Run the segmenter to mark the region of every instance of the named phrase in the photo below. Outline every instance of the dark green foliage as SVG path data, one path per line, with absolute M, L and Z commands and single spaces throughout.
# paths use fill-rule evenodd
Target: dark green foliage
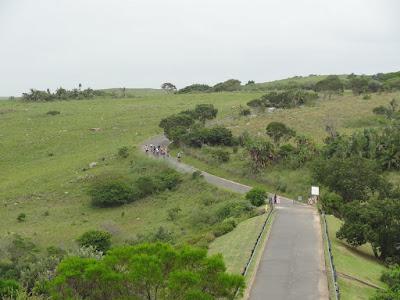
M 174 207 L 170 209 L 167 212 L 168 217 L 166 218 L 170 221 L 175 221 L 179 215 L 181 211 L 182 211 L 180 207 Z
M 213 146 L 222 145 L 227 146 L 231 146 L 235 144 L 235 140 L 233 137 L 232 132 L 228 129 L 224 127 L 220 126 L 217 126 L 209 128 L 197 128 L 186 134 L 182 138 L 182 142 L 189 146 L 196 147 L 200 147 L 205 144 Z
M 202 172 L 197 170 L 193 172 L 192 175 L 192 179 L 195 180 L 203 177 L 202 173 L 200 173 Z
M 1 280 L 0 278 L 0 299 L 16 299 L 19 289 L 20 291 L 20 286 L 17 281 L 13 280 Z
M 159 174 L 155 175 L 156 180 L 158 180 L 159 184 L 157 188 L 158 188 L 159 192 L 167 189 L 171 190 L 175 189 L 178 185 L 178 184 L 182 182 L 182 176 L 176 171 L 172 169 L 169 169 L 159 172 Z
M 333 157 L 340 157 L 344 158 L 357 155 L 361 157 L 371 159 L 376 161 L 382 169 L 389 170 L 400 169 L 400 131 L 398 125 L 394 125 L 381 129 L 364 129 L 363 131 L 355 132 L 351 137 L 342 136 L 338 136 L 334 138 L 329 138 L 325 141 L 326 145 L 323 150 L 324 157 L 328 158 Z
M 175 241 L 175 233 L 166 228 L 161 226 L 155 232 L 151 232 L 146 234 L 138 234 L 135 239 L 127 241 L 129 245 L 136 245 L 144 243 L 151 243 L 160 242 L 169 243 L 173 244 Z
M 316 91 L 320 91 L 339 94 L 343 93 L 344 89 L 344 85 L 343 83 L 337 75 L 329 75 L 324 79 L 316 83 L 315 87 Z
M 52 282 L 52 290 L 54 299 L 75 299 L 82 298 L 90 300 L 101 299 L 234 299 L 237 290 L 241 293 L 244 287 L 244 280 L 242 276 L 226 274 L 222 256 L 215 256 L 207 257 L 207 251 L 185 246 L 177 249 L 165 244 L 157 244 L 143 244 L 135 246 L 128 246 L 116 248 L 109 251 L 103 260 L 72 257 L 65 259 L 58 267 L 57 276 Z
M 278 155 L 282 158 L 287 158 L 294 154 L 296 152 L 296 148 L 291 144 L 285 144 L 279 147 Z
M 160 127 L 164 129 L 164 133 L 167 137 L 172 139 L 172 138 L 178 127 L 180 131 L 184 131 L 193 125 L 195 121 L 192 117 L 187 114 L 182 113 L 180 114 L 172 115 L 168 117 L 161 120 L 159 124 Z
M 118 156 L 122 158 L 127 158 L 129 155 L 129 148 L 126 146 L 124 146 L 118 149 Z
M 90 188 L 89 194 L 91 197 L 91 202 L 93 206 L 100 207 L 110 207 L 123 205 L 131 202 L 137 199 L 138 197 L 137 193 L 132 186 L 129 185 L 126 181 L 119 179 L 109 179 L 109 180 L 96 183 Z
M 216 118 L 218 111 L 212 104 L 199 104 L 195 106 L 194 114 L 196 118 L 197 119 L 204 123 L 206 120 L 210 120 Z
M 296 90 L 290 90 L 278 92 L 274 91 L 268 93 L 264 95 L 259 99 L 252 100 L 247 103 L 247 105 L 253 108 L 263 108 L 267 107 L 284 108 L 292 108 L 309 103 L 317 99 L 318 99 L 318 94 L 314 92 L 295 89 Z
M 392 99 L 389 104 L 388 106 L 379 106 L 374 108 L 373 110 L 374 114 L 387 116 L 385 117 L 388 119 L 395 119 L 400 111 L 398 102 L 394 99 Z
M 390 269 L 390 270 L 383 273 L 381 277 L 381 279 L 385 284 L 386 282 L 387 288 L 384 290 L 378 290 L 372 300 L 396 300 L 400 299 L 400 266 L 395 266 L 391 268 Z
M 213 232 L 216 238 L 217 237 L 221 236 L 233 230 L 236 226 L 237 225 L 235 219 L 231 218 L 226 218 L 228 219 L 223 220 L 223 222 L 218 224 L 214 230 Z
M 45 114 L 54 116 L 56 115 L 59 115 L 60 113 L 60 111 L 52 110 L 50 111 L 49 111 Z
M 212 87 L 209 86 L 205 84 L 193 84 L 188 86 L 187 86 L 179 90 L 178 93 L 179 94 L 202 92 L 208 92 L 212 91 Z
M 355 76 L 349 80 L 349 86 L 355 95 L 359 95 L 368 91 L 368 87 L 369 81 L 368 77 L 364 76 Z
M 324 185 L 341 196 L 345 201 L 360 200 L 366 200 L 374 194 L 372 193 L 379 192 L 383 197 L 388 187 L 388 186 L 375 162 L 364 158 L 357 157 L 341 158 L 336 157 L 326 160 L 319 160 L 314 163 L 313 168 L 313 173 L 314 177 L 319 183 Z
M 221 163 L 228 162 L 230 158 L 230 153 L 226 151 L 219 149 L 217 149 L 212 152 L 212 156 L 216 161 Z
M 22 99 L 26 101 L 46 101 L 65 100 L 90 99 L 98 95 L 99 95 L 98 91 L 93 90 L 90 88 L 83 90 L 79 89 L 67 90 L 60 87 L 55 93 L 51 93 L 48 88 L 47 91 L 43 91 L 31 89 L 29 93 L 23 93 Z
M 234 79 L 229 79 L 229 80 L 217 84 L 211 89 L 215 92 L 230 91 L 237 91 L 241 89 L 241 81 Z
M 279 144 L 282 140 L 286 141 L 295 136 L 296 134 L 294 130 L 288 127 L 284 124 L 280 122 L 270 122 L 266 128 L 266 132 L 269 137 L 273 139 L 274 143 Z
M 90 247 L 90 246 L 94 248 L 98 251 L 105 252 L 110 249 L 111 245 L 111 234 L 107 232 L 103 231 L 94 230 L 90 230 L 81 235 L 77 240 L 78 243 L 80 247 Z
M 135 182 L 135 186 L 137 187 L 138 195 L 139 193 L 139 198 L 143 198 L 162 190 L 162 182 L 158 180 L 152 176 L 143 176 L 138 178 Z
M 267 197 L 266 191 L 264 189 L 260 188 L 254 188 L 247 192 L 246 195 L 246 199 L 248 199 L 252 205 L 256 206 L 257 207 L 262 205 L 265 204 L 265 200 Z
M 164 90 L 168 92 L 175 92 L 177 89 L 175 85 L 169 82 L 166 82 L 162 84 L 161 87 Z
M 241 106 L 240 105 L 239 111 L 239 115 L 242 116 L 249 116 L 251 113 L 250 109 L 244 108 Z
M 368 242 L 370 243 L 375 255 L 381 259 L 389 263 L 400 262 L 400 248 L 397 246 L 400 245 L 400 225 L 399 221 L 400 215 L 400 202 L 397 200 L 371 200 L 367 202 L 354 201 L 344 205 L 342 212 L 344 223 L 337 233 L 337 238 L 344 239 L 352 246 L 359 246 Z
M 344 203 L 343 198 L 339 195 L 335 193 L 331 192 L 326 192 L 328 193 L 324 193 L 321 197 L 321 201 L 322 209 L 326 214 L 336 215 L 334 216 L 339 217 L 341 216 L 341 210 L 342 206 Z
M 25 222 L 26 220 L 26 214 L 24 213 L 20 213 L 17 217 L 18 222 Z

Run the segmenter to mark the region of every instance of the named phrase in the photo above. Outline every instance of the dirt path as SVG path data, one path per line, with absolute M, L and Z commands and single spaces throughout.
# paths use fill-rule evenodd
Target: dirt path
M 281 203 L 277 205 L 275 217 L 267 243 L 264 249 L 250 293 L 250 300 L 306 300 L 329 299 L 329 295 L 324 258 L 323 243 L 319 215 L 315 208 L 295 202 L 281 196 Z M 243 194 L 249 191 L 251 187 L 201 171 L 206 181 L 215 186 Z M 198 169 L 189 165 L 179 162 L 175 158 L 169 157 L 165 160 L 174 168 L 182 172 L 192 173 Z M 166 146 L 170 141 L 161 135 L 146 141 L 146 145 Z

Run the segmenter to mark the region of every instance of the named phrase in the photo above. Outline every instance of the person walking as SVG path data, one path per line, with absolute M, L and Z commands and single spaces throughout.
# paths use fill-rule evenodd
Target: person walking
M 181 160 L 181 153 L 180 150 L 177 154 L 177 159 L 179 163 Z
M 274 196 L 273 200 L 274 204 L 277 204 L 277 194 L 274 194 Z

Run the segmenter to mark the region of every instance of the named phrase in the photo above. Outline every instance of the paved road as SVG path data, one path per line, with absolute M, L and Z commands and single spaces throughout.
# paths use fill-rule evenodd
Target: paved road
M 308 206 L 297 203 L 293 204 L 293 200 L 282 199 L 282 202 L 276 208 L 276 212 L 268 240 L 260 261 L 250 294 L 250 300 L 272 299 L 297 300 L 304 300 L 329 299 L 326 273 L 324 259 L 322 236 L 318 212 L 314 209 Z
M 219 177 L 197 169 L 189 165 L 182 163 L 178 162 L 175 158 L 169 156 L 166 160 L 172 167 L 181 172 L 188 173 L 192 173 L 195 171 L 200 171 L 206 181 L 211 184 L 221 188 L 227 189 L 227 190 L 243 194 L 247 193 L 252 187 L 245 185 L 226 179 Z M 166 146 L 169 144 L 169 140 L 165 136 L 160 135 L 146 141 L 145 144 L 149 145 L 152 144 L 158 146 L 158 145 L 162 146 Z M 145 145 L 143 143 L 142 147 Z
M 318 213 L 314 208 L 281 197 L 281 203 L 277 206 L 274 221 L 251 289 L 250 300 L 306 300 L 329 299 L 327 280 L 325 269 L 321 228 Z M 211 184 L 236 192 L 244 194 L 252 188 L 205 172 L 202 172 L 205 180 Z M 170 156 L 166 161 L 179 171 L 192 173 L 198 169 L 179 162 Z M 164 136 L 158 136 L 145 142 L 149 144 L 166 146 L 170 143 Z

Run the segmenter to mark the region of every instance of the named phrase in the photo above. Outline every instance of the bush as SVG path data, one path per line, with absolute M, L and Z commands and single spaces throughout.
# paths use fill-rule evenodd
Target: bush
M 103 231 L 92 230 L 86 232 L 80 236 L 77 240 L 78 243 L 80 247 L 93 247 L 98 251 L 106 252 L 106 251 L 110 249 L 111 245 L 111 234 L 107 232 Z
M 180 207 L 174 207 L 172 208 L 167 211 L 168 217 L 166 218 L 170 221 L 175 221 L 179 215 L 181 211 L 182 211 Z
M 19 283 L 14 280 L 1 280 L 0 278 L 0 299 L 16 299 L 16 297 L 20 288 Z
M 252 205 L 257 206 L 257 207 L 262 205 L 265 204 L 265 200 L 267 196 L 265 190 L 261 188 L 253 188 L 253 189 L 246 193 L 246 199 L 248 199 L 251 203 Z
M 149 176 L 142 176 L 144 177 L 139 177 L 135 182 L 139 195 L 140 198 L 143 198 L 157 192 L 162 189 L 162 183 L 154 178 Z
M 215 238 L 223 235 L 233 230 L 236 226 L 237 225 L 235 219 L 231 218 L 227 218 L 221 223 L 217 225 L 214 231 Z
M 17 217 L 18 222 L 24 222 L 26 219 L 26 214 L 24 213 L 20 213 Z
M 126 146 L 119 148 L 118 151 L 118 156 L 122 158 L 127 158 L 129 155 L 129 148 Z
M 182 182 L 182 178 L 180 174 L 176 171 L 171 169 L 166 169 L 168 170 L 163 171 L 155 177 L 160 181 L 160 186 L 158 187 L 161 191 L 166 189 L 173 190 L 178 184 Z
M 241 89 L 241 81 L 234 79 L 230 79 L 228 80 L 217 84 L 212 88 L 214 92 L 230 91 L 236 91 Z
M 230 158 L 230 153 L 226 151 L 218 149 L 212 152 L 212 157 L 217 161 L 221 163 L 228 162 Z
M 60 114 L 60 111 L 52 110 L 50 111 L 49 111 L 45 114 L 49 115 L 53 115 L 51 116 L 58 115 Z
M 197 92 L 207 92 L 211 91 L 212 88 L 209 86 L 205 84 L 194 84 L 187 86 L 183 88 L 178 91 L 178 94 L 190 93 Z
M 337 194 L 332 192 L 329 192 L 322 195 L 321 199 L 321 203 L 323 211 L 327 214 L 331 214 L 337 216 L 335 217 L 340 217 L 340 211 L 343 204 L 343 199 L 341 196 Z
M 192 175 L 192 179 L 195 180 L 199 178 L 202 178 L 203 176 L 201 171 L 197 170 L 193 172 Z
M 250 109 L 244 108 L 241 107 L 239 113 L 240 116 L 247 116 L 251 114 L 251 113 Z
M 101 182 L 93 185 L 89 193 L 91 197 L 91 202 L 93 206 L 100 207 L 110 207 L 123 205 L 133 201 L 137 199 L 138 197 L 137 193 L 134 188 L 130 187 L 125 181 L 115 179 L 107 182 Z

